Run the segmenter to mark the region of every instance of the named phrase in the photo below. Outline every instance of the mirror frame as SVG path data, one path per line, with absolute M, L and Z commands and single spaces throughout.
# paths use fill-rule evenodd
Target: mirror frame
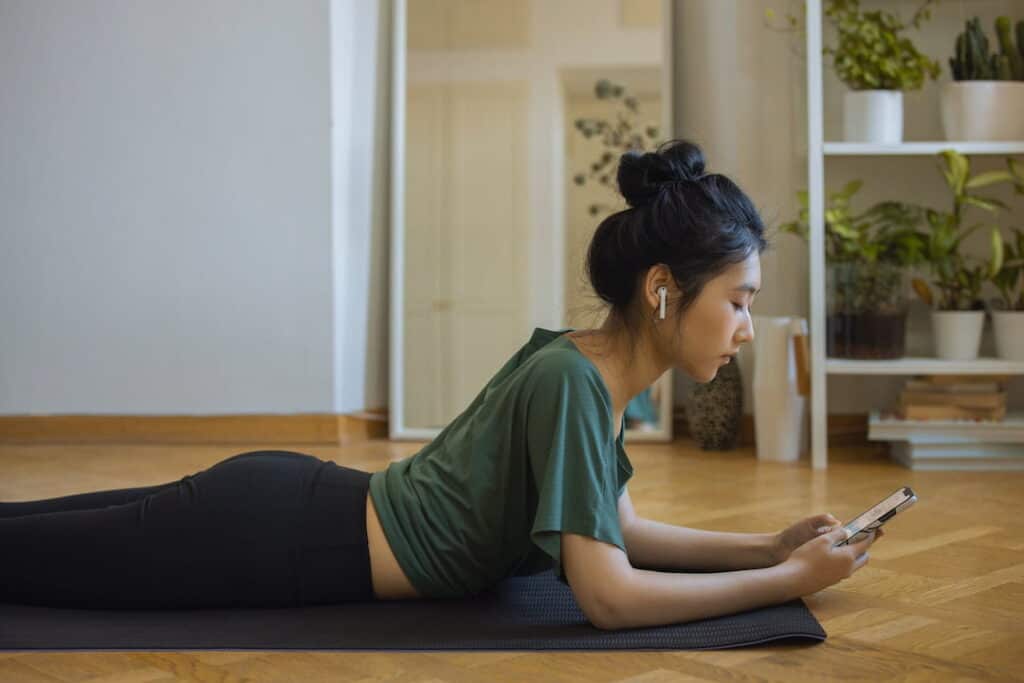
M 390 285 L 389 404 L 389 439 L 397 441 L 430 441 L 440 433 L 442 429 L 409 427 L 404 423 L 404 323 L 402 314 L 404 310 L 405 180 L 406 59 L 406 31 L 407 0 L 393 0 L 391 16 L 392 22 L 391 73 L 390 236 Z M 673 47 L 673 0 L 661 0 L 662 34 L 662 122 L 663 140 L 674 138 Z M 625 429 L 624 440 L 631 442 L 644 441 L 667 442 L 673 439 L 673 369 L 669 369 L 654 383 L 660 388 L 659 429 L 646 431 Z

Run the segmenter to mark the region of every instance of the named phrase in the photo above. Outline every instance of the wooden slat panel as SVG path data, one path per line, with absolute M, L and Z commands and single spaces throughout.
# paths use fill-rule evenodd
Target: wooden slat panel
M 313 414 L 295 415 L 164 416 L 100 416 L 78 415 L 40 416 L 0 416 L 0 444 L 54 444 L 65 443 L 90 444 L 113 443 L 188 444 L 300 443 L 341 444 L 373 438 L 386 438 L 388 433 L 387 416 L 370 411 L 353 415 Z

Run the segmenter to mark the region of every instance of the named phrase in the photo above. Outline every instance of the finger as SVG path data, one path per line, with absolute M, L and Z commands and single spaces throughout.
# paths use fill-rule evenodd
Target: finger
M 818 514 L 807 519 L 810 524 L 813 528 L 827 527 L 831 528 L 840 521 L 830 514 Z
M 852 549 L 852 552 L 854 552 L 858 555 L 866 551 L 873 543 L 876 537 L 876 530 L 873 530 L 863 537 L 853 542 L 847 544 L 847 547 Z
M 820 536 L 819 538 L 827 539 L 829 543 L 834 544 L 847 538 L 847 530 L 843 527 L 838 527 Z
M 857 571 L 867 563 L 869 559 L 869 553 L 865 552 L 856 558 L 851 573 Z
M 825 533 L 834 529 L 838 525 L 832 520 L 834 519 L 827 516 L 819 516 L 809 520 L 817 533 Z

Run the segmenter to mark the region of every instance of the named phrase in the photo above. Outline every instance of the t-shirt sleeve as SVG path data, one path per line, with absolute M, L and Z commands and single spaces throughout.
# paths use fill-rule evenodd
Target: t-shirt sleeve
M 530 536 L 532 541 L 553 560 L 556 573 L 560 580 L 565 581 L 561 560 L 561 532 L 567 532 L 588 536 L 625 549 L 618 516 L 618 488 L 615 443 L 611 434 L 611 408 L 596 370 L 570 365 L 563 370 L 539 378 L 528 407 L 527 432 L 530 465 L 536 483 L 538 499 L 536 513 Z

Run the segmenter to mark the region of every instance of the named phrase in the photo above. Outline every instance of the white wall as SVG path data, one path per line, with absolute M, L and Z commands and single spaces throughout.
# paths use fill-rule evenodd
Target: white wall
M 335 169 L 347 172 L 334 230 L 347 239 L 332 239 L 329 6 L 327 1 L 253 3 L 245 1 L 2 0 L 0 16 L 0 414 L 162 414 L 344 412 L 384 404 L 386 361 L 384 290 L 369 280 L 386 281 L 381 151 L 389 130 L 374 123 L 380 108 L 375 4 L 344 2 L 338 7 L 353 36 L 334 63 L 338 80 L 347 81 L 341 102 L 347 118 L 343 151 L 334 157 Z M 332 304 L 335 284 L 344 295 Z

